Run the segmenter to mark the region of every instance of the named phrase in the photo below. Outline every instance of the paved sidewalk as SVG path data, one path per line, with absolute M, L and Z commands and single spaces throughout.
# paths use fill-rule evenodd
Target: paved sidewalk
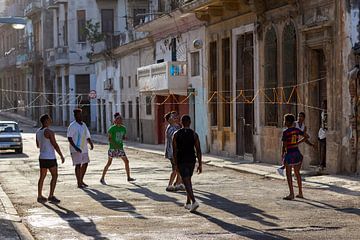
M 305 186 L 314 186 L 318 187 L 339 193 L 343 193 L 360 196 L 360 178 L 355 176 L 341 175 L 317 175 L 315 170 L 313 171 L 306 170 L 302 171 Z M 230 169 L 241 172 L 259 175 L 265 178 L 273 178 L 281 180 L 285 180 L 285 178 L 277 174 L 276 171 L 277 165 L 262 163 L 256 163 L 248 161 L 225 157 L 207 154 L 203 154 L 203 161 L 205 164 L 222 168 Z M 158 154 L 164 156 L 164 144 L 155 145 L 126 141 L 124 146 L 127 148 Z M 13 118 L 26 124 L 30 124 L 33 126 L 35 122 L 30 120 L 25 117 L 12 113 L 0 113 L 9 118 Z M 97 143 L 104 144 L 108 144 L 108 140 L 107 136 L 102 134 L 92 133 L 92 139 Z M 53 126 L 54 131 L 63 135 L 66 133 L 67 128 L 62 126 Z

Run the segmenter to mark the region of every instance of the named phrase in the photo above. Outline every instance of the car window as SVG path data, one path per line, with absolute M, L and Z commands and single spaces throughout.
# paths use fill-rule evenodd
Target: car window
M 14 123 L 0 123 L 0 130 L 1 134 L 3 132 L 7 133 L 5 132 L 19 132 L 18 125 Z

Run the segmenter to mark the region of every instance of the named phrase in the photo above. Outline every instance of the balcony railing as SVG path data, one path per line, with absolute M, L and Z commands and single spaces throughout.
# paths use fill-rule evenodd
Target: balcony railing
M 55 64 L 55 49 L 53 48 L 49 49 L 47 49 L 46 52 L 46 63 L 48 67 L 54 66 Z
M 26 6 L 24 11 L 24 15 L 28 17 L 33 15 L 34 14 L 35 14 L 41 10 L 41 1 L 34 1 L 32 2 L 31 2 Z
M 138 80 L 139 82 L 139 88 L 140 92 L 156 92 L 159 94 L 171 92 L 181 95 L 186 95 L 187 93 L 188 82 L 187 79 L 187 62 L 164 62 L 162 63 L 154 64 L 142 67 L 137 69 Z
M 68 64 L 69 62 L 69 54 L 68 47 L 66 46 L 62 46 L 64 47 L 59 47 L 55 48 L 55 64 L 58 65 Z

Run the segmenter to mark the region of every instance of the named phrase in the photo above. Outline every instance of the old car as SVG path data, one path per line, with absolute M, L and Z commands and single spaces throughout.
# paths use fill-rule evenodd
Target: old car
M 16 153 L 22 153 L 23 151 L 23 145 L 22 140 L 21 131 L 17 122 L 11 121 L 0 121 L 0 150 L 15 150 Z

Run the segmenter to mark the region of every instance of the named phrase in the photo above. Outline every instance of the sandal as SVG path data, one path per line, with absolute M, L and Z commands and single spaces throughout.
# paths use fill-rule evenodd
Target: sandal
M 296 198 L 299 198 L 304 199 L 303 195 L 298 194 L 297 196 L 296 194 Z
M 37 202 L 41 203 L 45 203 L 47 200 L 47 198 L 46 198 L 42 196 L 37 198 Z
M 284 196 L 283 200 L 293 200 L 294 198 L 294 196 L 289 195 L 285 197 Z

